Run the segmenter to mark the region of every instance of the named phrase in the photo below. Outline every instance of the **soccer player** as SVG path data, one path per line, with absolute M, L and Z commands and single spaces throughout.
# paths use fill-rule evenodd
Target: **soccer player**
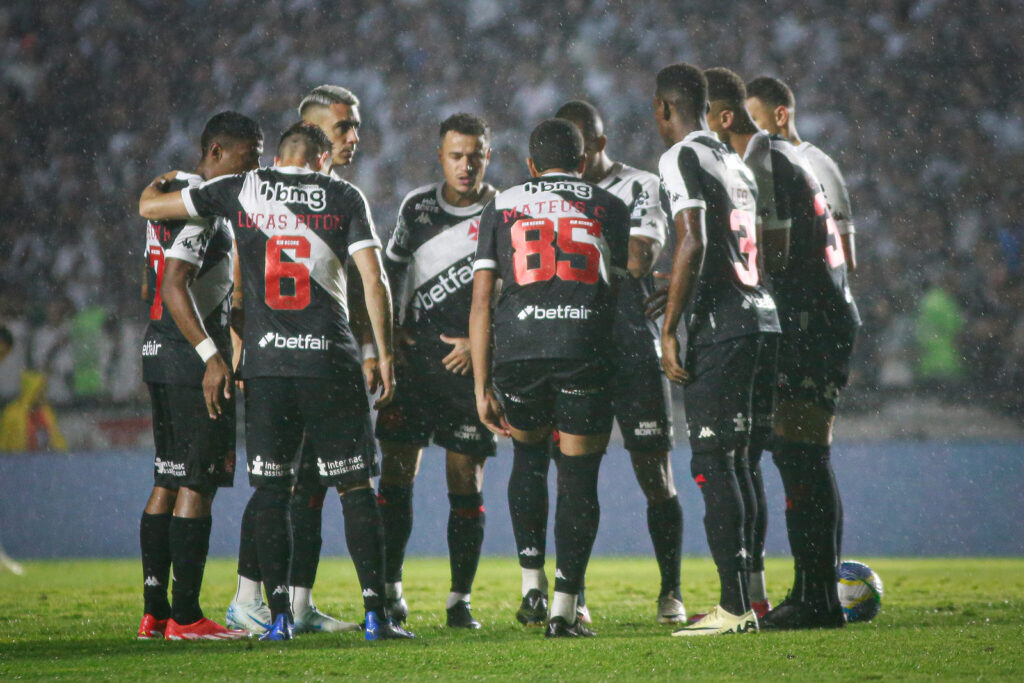
M 613 362 L 612 396 L 615 412 L 638 481 L 647 499 L 647 522 L 661 576 L 656 620 L 665 625 L 686 620 L 680 589 L 680 560 L 683 522 L 681 507 L 675 490 L 669 456 L 672 443 L 671 399 L 668 384 L 660 368 L 657 328 L 644 317 L 643 300 L 652 293 L 653 279 L 649 273 L 665 243 L 667 218 L 658 176 L 610 159 L 601 115 L 591 103 L 573 100 L 560 107 L 555 116 L 571 121 L 580 129 L 585 143 L 583 178 L 611 192 L 624 201 L 631 212 L 629 248 L 644 273 L 642 278 L 626 278 L 620 285 L 613 335 Z M 546 479 L 549 460 L 517 453 L 508 490 L 522 576 L 523 601 L 516 618 L 523 623 L 542 623 L 546 616 L 547 580 L 543 570 L 548 501 L 546 487 L 531 486 L 529 482 Z M 589 611 L 581 611 L 581 619 L 589 621 Z M 582 608 L 583 590 L 577 604 Z
M 757 630 L 757 619 L 748 602 L 744 525 L 744 506 L 735 467 L 736 450 L 748 445 L 752 387 L 762 333 L 780 331 L 774 302 L 761 284 L 757 258 L 755 215 L 757 188 L 752 174 L 739 157 L 707 130 L 707 81 L 700 69 L 680 62 L 658 72 L 653 105 L 658 130 L 668 149 L 659 162 L 661 180 L 669 196 L 677 238 L 662 333 L 662 363 L 668 378 L 685 386 L 684 397 L 689 439 L 692 451 L 691 472 L 705 501 L 704 526 L 720 580 L 720 601 L 704 618 L 673 633 L 679 637 Z M 685 310 L 687 315 L 685 357 L 681 356 L 677 331 Z
M 142 347 L 143 377 L 151 395 L 155 446 L 154 485 L 139 525 L 144 579 L 144 614 L 138 630 L 138 639 L 229 639 L 249 636 L 244 630 L 229 630 L 202 615 L 199 598 L 212 524 L 211 510 L 216 488 L 233 485 L 235 458 L 234 399 L 225 397 L 220 415 L 210 417 L 205 409 L 204 383 L 225 373 L 232 356 L 229 326 L 230 304 L 233 283 L 232 230 L 223 220 L 153 220 L 147 224 L 146 260 L 152 281 L 149 320 Z M 256 121 L 230 110 L 210 118 L 201 136 L 201 159 L 193 174 L 179 173 L 167 178 L 166 191 L 178 191 L 226 174 L 242 173 L 258 166 L 264 137 Z M 168 604 L 167 583 L 173 565 L 173 603 Z
M 179 193 L 161 194 L 154 183 L 140 198 L 140 213 L 152 220 L 197 216 L 229 216 L 235 230 L 244 292 L 243 376 L 246 381 L 246 426 L 249 478 L 255 489 L 242 520 L 253 527 L 259 576 L 266 588 L 273 624 L 261 639 L 288 640 L 294 633 L 287 583 L 290 557 L 288 509 L 293 463 L 305 432 L 316 449 L 320 482 L 338 488 L 344 513 L 346 540 L 361 586 L 366 617 L 366 640 L 413 637 L 386 617 L 384 610 L 383 547 L 382 524 L 371 482 L 378 469 L 357 345 L 347 321 L 345 260 L 353 259 L 361 275 L 380 362 L 383 387 L 376 406 L 383 407 L 393 396 L 391 300 L 380 259 L 380 246 L 364 195 L 353 185 L 317 173 L 330 156 L 330 142 L 318 127 L 300 121 L 284 131 L 279 141 L 275 166 L 219 179 Z M 206 403 L 212 416 L 221 413 L 220 396 L 229 392 L 230 375 L 226 372 L 219 382 L 207 385 Z
M 496 437 L 479 422 L 474 398 L 469 341 L 469 315 L 473 266 L 481 213 L 497 193 L 484 179 L 490 156 L 490 131 L 483 118 L 460 112 L 441 122 L 438 157 L 445 180 L 412 190 L 402 202 L 396 227 L 385 251 L 385 266 L 403 317 L 397 335 L 400 353 L 397 380 L 403 388 L 391 404 L 378 413 L 376 432 L 382 450 L 382 470 L 378 498 L 384 522 L 386 545 L 386 588 L 390 614 L 404 621 L 409 611 L 402 594 L 402 568 L 413 519 L 413 486 L 424 447 L 430 439 L 446 450 L 446 471 L 450 508 L 447 530 L 452 583 L 446 605 L 448 627 L 481 628 L 470 612 L 470 597 L 484 535 L 485 517 L 482 488 L 485 461 L 496 454 Z
M 774 280 L 783 333 L 778 356 L 778 402 L 775 413 L 773 458 L 780 472 L 785 491 L 787 530 L 795 565 L 795 581 L 789 596 L 763 619 L 765 628 L 842 628 L 845 622 L 837 594 L 837 570 L 841 554 L 842 506 L 830 459 L 832 433 L 839 393 L 847 381 L 853 344 L 860 318 L 848 283 L 844 234 L 829 212 L 830 200 L 842 211 L 848 211 L 846 193 L 834 164 L 824 164 L 832 178 L 834 194 L 828 198 L 829 185 L 823 185 L 813 163 L 824 156 L 806 143 L 796 145 L 778 144 L 784 157 L 772 167 L 778 184 L 793 188 L 791 199 L 792 220 L 788 265 Z M 756 121 L 768 130 L 783 131 L 791 142 L 798 143 L 791 111 L 794 105 L 791 91 L 776 79 L 758 78 L 747 85 L 747 105 Z M 846 239 L 852 246 L 852 223 Z
M 855 228 L 852 216 L 850 197 L 845 180 L 836 163 L 823 151 L 811 143 L 801 139 L 796 129 L 795 121 L 796 115 L 795 98 L 791 89 L 781 80 L 770 77 L 758 77 L 747 85 L 747 107 L 758 126 L 773 135 L 778 135 L 787 139 L 803 153 L 823 188 L 830 213 L 840 233 L 848 271 L 855 271 L 857 267 L 855 236 Z
M 299 104 L 298 111 L 301 118 L 320 127 L 328 137 L 332 145 L 330 164 L 323 170 L 335 179 L 342 180 L 340 170 L 353 163 L 359 139 L 359 129 L 361 122 L 359 111 L 359 100 L 354 93 L 343 87 L 335 85 L 322 85 L 313 89 Z
M 609 387 L 612 333 L 616 302 L 615 286 L 629 264 L 641 276 L 639 265 L 630 262 L 628 246 L 630 218 L 626 204 L 609 192 L 579 177 L 584 167 L 582 136 L 576 126 L 562 118 L 542 121 L 530 135 L 528 166 L 532 179 L 501 193 L 483 212 L 476 255 L 470 333 L 476 402 L 480 419 L 493 433 L 513 437 L 515 455 L 545 458 L 552 429 L 559 429 L 558 496 L 555 517 L 556 574 L 546 637 L 577 637 L 594 635 L 578 618 L 576 600 L 597 531 L 599 516 L 597 481 L 600 462 L 608 442 L 613 414 Z M 503 285 L 492 315 L 492 296 L 499 277 Z M 528 485 L 546 486 L 544 479 Z

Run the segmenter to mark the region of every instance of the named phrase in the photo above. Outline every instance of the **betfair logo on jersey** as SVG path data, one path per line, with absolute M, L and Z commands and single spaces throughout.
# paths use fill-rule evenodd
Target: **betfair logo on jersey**
M 464 286 L 472 282 L 473 278 L 473 272 L 470 265 L 465 264 L 457 268 L 453 265 L 446 271 L 440 274 L 436 283 L 429 288 L 416 290 L 415 306 L 421 310 L 429 310 L 445 301 L 450 295 L 456 293 Z
M 537 320 L 562 320 L 566 319 L 579 320 L 588 320 L 593 311 L 585 307 L 561 306 L 545 308 L 529 305 L 522 309 L 517 315 L 519 320 L 524 321 L 530 318 Z
M 525 191 L 533 194 L 564 191 L 570 192 L 583 199 L 589 199 L 592 195 L 592 189 L 590 185 L 584 182 L 570 181 L 553 181 L 538 180 L 525 183 L 523 187 Z
M 260 184 L 259 194 L 268 201 L 274 201 L 286 203 L 304 204 L 314 211 L 323 211 L 326 207 L 326 189 L 317 185 L 292 185 L 281 182 L 272 183 L 265 181 Z
M 150 357 L 157 356 L 162 345 L 162 344 L 153 340 L 147 340 L 142 347 L 142 357 Z
M 317 351 L 329 350 L 331 341 L 323 336 L 304 335 L 290 336 L 283 336 L 276 332 L 269 332 L 259 339 L 258 344 L 260 348 L 265 348 L 269 346 L 276 349 L 293 349 Z

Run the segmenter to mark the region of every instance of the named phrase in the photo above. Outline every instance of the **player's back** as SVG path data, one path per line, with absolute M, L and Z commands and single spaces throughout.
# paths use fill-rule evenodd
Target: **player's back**
M 830 156 L 810 142 L 803 141 L 795 147 L 800 151 L 809 164 L 812 171 L 821 185 L 828 203 L 829 211 L 835 221 L 840 234 L 854 233 L 854 227 L 849 192 L 844 178 L 836 163 Z
M 205 366 L 178 328 L 168 308 L 164 306 L 160 290 L 168 257 L 188 262 L 197 268 L 197 274 L 189 288 L 208 333 L 222 351 L 230 358 L 230 337 L 229 332 L 230 296 L 233 284 L 232 235 L 229 223 L 221 219 L 191 219 L 147 223 L 146 259 L 149 296 L 149 322 L 145 332 L 142 350 L 144 382 L 197 385 L 202 382 Z M 198 186 L 204 181 L 199 175 L 180 172 L 168 185 L 168 191 L 177 192 L 185 188 Z
M 692 133 L 669 149 L 662 157 L 659 166 L 663 183 L 668 193 L 673 216 L 684 209 L 704 209 L 706 240 L 703 267 L 691 311 L 692 319 L 689 328 L 693 343 L 701 345 L 759 332 L 775 332 L 779 330 L 775 304 L 762 283 L 757 259 L 756 210 L 757 187 L 753 174 L 738 155 L 707 131 L 700 130 Z
M 610 353 L 616 279 L 624 275 L 628 259 L 629 212 L 624 202 L 613 194 L 572 174 L 545 174 L 504 191 L 483 211 L 475 269 L 494 268 L 504 283 L 493 317 L 496 362 L 536 359 L 573 359 L 604 358 Z

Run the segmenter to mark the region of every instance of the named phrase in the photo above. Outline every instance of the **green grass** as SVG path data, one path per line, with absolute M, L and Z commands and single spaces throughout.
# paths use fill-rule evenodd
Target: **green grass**
M 670 628 L 657 626 L 653 619 L 657 574 L 652 558 L 594 559 L 588 575 L 588 598 L 599 637 L 582 641 L 546 641 L 539 629 L 523 629 L 511 619 L 519 600 L 519 573 L 512 559 L 492 558 L 483 560 L 474 593 L 474 613 L 485 625 L 480 632 L 451 632 L 443 627 L 448 568 L 445 559 L 413 559 L 407 563 L 404 588 L 412 610 L 410 626 L 420 638 L 412 642 L 364 643 L 360 634 L 306 635 L 290 643 L 232 642 L 171 643 L 134 640 L 141 609 L 140 570 L 136 561 L 27 562 L 24 578 L 0 572 L 0 678 L 117 678 L 147 680 L 166 675 L 210 679 L 253 680 L 271 678 L 322 680 L 340 677 L 473 679 L 480 678 L 664 679 L 686 677 L 897 679 L 926 677 L 973 678 L 1024 678 L 1024 559 L 868 559 L 884 580 L 887 594 L 882 613 L 872 622 L 830 632 L 765 633 L 694 640 L 668 638 Z M 319 607 L 352 620 L 359 619 L 359 595 L 351 564 L 343 558 L 323 561 L 316 596 Z M 716 597 L 716 579 L 710 560 L 687 558 L 684 562 L 684 598 L 691 612 L 708 608 Z M 214 559 L 208 567 L 203 601 L 209 616 L 220 620 L 234 590 L 234 561 Z M 772 597 L 780 601 L 790 574 L 787 560 L 769 561 L 768 574 Z

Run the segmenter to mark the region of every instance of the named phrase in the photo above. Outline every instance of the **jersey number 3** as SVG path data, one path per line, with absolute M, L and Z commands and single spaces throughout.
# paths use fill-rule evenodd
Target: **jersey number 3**
M 758 247 L 757 246 L 755 220 L 752 212 L 744 210 L 734 209 L 730 214 L 730 220 L 731 230 L 736 233 L 739 244 L 739 260 L 733 263 L 737 277 L 742 284 L 752 287 L 757 286 L 759 282 L 759 274 L 757 264 Z
M 265 271 L 265 297 L 268 307 L 277 310 L 300 310 L 306 308 L 310 302 L 310 272 L 307 266 L 295 261 L 284 261 L 280 258 L 284 250 L 292 251 L 293 258 L 310 258 L 310 243 L 306 237 L 277 235 L 269 239 L 266 248 Z M 282 294 L 281 281 L 289 278 L 293 283 L 294 294 Z
M 567 255 L 581 255 L 585 257 L 584 267 L 574 267 L 570 260 L 557 260 L 553 244 L 555 240 L 555 223 L 550 219 L 520 219 L 511 227 L 511 239 L 514 250 L 513 261 L 516 283 L 522 285 L 548 280 L 557 275 L 558 279 L 593 284 L 599 277 L 600 252 L 594 243 L 578 242 L 573 239 L 574 228 L 585 229 L 588 236 L 601 238 L 601 224 L 595 220 L 584 217 L 564 216 L 558 218 L 557 243 L 560 250 Z

